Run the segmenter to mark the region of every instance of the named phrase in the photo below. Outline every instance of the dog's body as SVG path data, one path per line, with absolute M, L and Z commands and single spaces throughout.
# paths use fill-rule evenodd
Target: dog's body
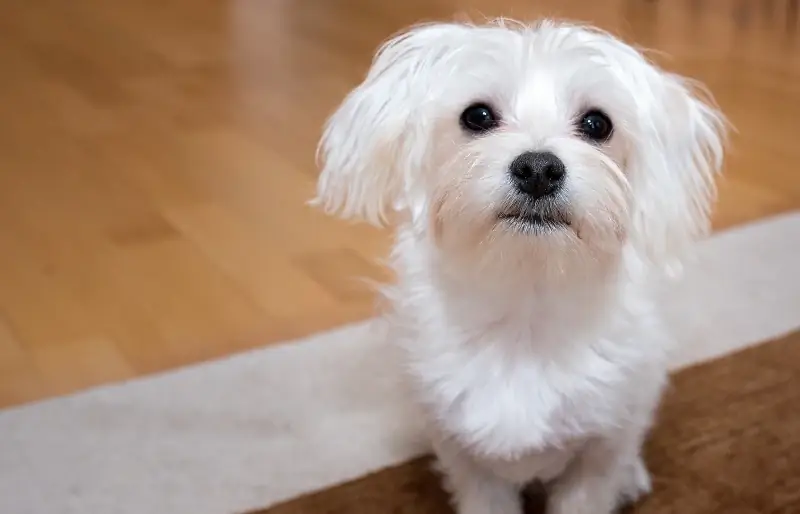
M 464 280 L 436 264 L 436 250 L 408 235 L 397 248 L 399 280 L 391 295 L 394 312 L 392 319 L 407 358 L 415 394 L 426 412 L 435 449 L 464 514 L 483 512 L 516 513 L 519 489 L 533 479 L 549 482 L 563 476 L 569 465 L 571 473 L 588 474 L 600 480 L 590 507 L 633 499 L 649 490 L 649 479 L 639 460 L 639 446 L 649 425 L 666 377 L 665 357 L 669 342 L 646 287 L 631 284 L 623 266 L 602 272 L 605 283 L 579 281 L 551 286 L 537 283 L 535 277 L 499 287 L 477 275 Z M 482 498 L 489 481 L 496 490 L 490 497 Z M 581 513 L 565 507 L 556 513 Z
M 393 259 L 398 281 L 386 292 L 412 390 L 427 416 L 431 439 L 460 514 L 520 514 L 519 489 L 534 479 L 550 487 L 552 514 L 609 514 L 620 501 L 635 499 L 651 487 L 639 450 L 653 419 L 667 374 L 666 355 L 671 340 L 659 316 L 656 286 L 707 226 L 715 173 L 721 166 L 724 120 L 714 109 L 694 97 L 682 79 L 656 69 L 632 48 L 597 30 L 547 21 L 533 26 L 435 24 L 417 27 L 391 40 L 379 53 L 366 80 L 346 100 L 330 120 L 320 148 L 326 161 L 319 183 L 319 202 L 331 211 L 379 222 L 391 214 L 398 230 Z

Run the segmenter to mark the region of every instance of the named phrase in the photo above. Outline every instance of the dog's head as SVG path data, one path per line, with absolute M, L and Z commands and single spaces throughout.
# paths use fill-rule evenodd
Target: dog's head
M 597 29 L 546 20 L 533 26 L 510 26 L 502 22 L 481 26 L 453 23 L 419 25 L 391 39 L 380 49 L 365 80 L 351 92 L 328 122 L 319 147 L 323 164 L 316 201 L 330 212 L 382 224 L 398 210 L 442 250 L 478 255 L 493 262 L 511 259 L 522 264 L 532 258 L 562 265 L 571 256 L 599 259 L 616 255 L 627 245 L 651 261 L 662 262 L 676 256 L 708 227 L 710 206 L 714 196 L 714 175 L 722 165 L 725 119 L 687 80 L 659 69 L 634 48 Z

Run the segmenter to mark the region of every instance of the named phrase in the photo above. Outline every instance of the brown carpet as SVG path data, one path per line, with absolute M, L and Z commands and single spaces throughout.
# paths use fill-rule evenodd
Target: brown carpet
M 664 400 L 658 423 L 647 445 L 646 457 L 654 479 L 654 493 L 628 511 L 638 514 L 800 514 L 800 336 L 800 332 L 766 343 L 723 358 L 683 370 L 674 375 L 671 388 Z M 425 457 L 374 473 L 351 482 L 313 493 L 253 514 L 452 514 L 437 476 L 430 471 L 430 459 Z M 541 506 L 527 508 L 530 513 L 542 511 Z

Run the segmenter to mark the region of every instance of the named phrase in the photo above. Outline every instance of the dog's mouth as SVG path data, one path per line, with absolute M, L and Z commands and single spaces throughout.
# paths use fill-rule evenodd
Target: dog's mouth
M 549 230 L 553 230 L 562 229 L 570 226 L 569 220 L 566 216 L 558 215 L 545 214 L 537 212 L 523 212 L 501 212 L 497 217 L 500 222 L 510 224 L 518 228 L 531 228 Z

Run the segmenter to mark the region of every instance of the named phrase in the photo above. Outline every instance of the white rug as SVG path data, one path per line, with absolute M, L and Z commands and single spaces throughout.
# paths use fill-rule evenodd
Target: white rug
M 298 494 L 360 476 L 373 469 L 409 459 L 426 449 L 419 442 L 417 421 L 395 387 L 396 373 L 384 357 L 385 338 L 379 322 L 371 321 L 342 328 L 288 344 L 271 347 L 179 371 L 0 412 L 0 513 L 17 514 L 160 514 L 226 514 L 265 507 Z M 719 234 L 702 244 L 699 261 L 689 269 L 689 281 L 669 299 L 672 316 L 685 344 L 675 359 L 675 367 L 714 357 L 800 328 L 800 275 L 797 271 L 800 245 L 800 212 Z

